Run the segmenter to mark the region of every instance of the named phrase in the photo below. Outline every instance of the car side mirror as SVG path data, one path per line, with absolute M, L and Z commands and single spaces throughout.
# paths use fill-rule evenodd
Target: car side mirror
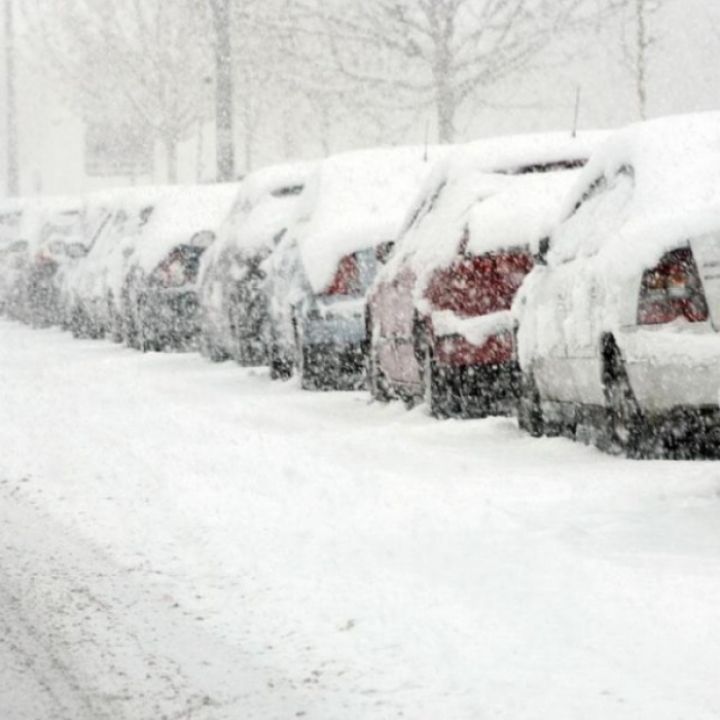
M 537 250 L 534 256 L 534 260 L 536 264 L 541 265 L 547 265 L 547 256 L 550 250 L 550 237 L 544 237 L 539 241 Z

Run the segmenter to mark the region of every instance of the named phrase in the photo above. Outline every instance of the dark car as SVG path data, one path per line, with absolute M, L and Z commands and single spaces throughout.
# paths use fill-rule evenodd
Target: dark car
M 151 350 L 159 351 L 173 349 L 180 350 L 195 349 L 200 329 L 197 279 L 201 256 L 215 237 L 211 232 L 197 234 L 189 243 L 175 246 L 148 277 L 138 298 L 137 316 L 140 348 L 144 351 Z

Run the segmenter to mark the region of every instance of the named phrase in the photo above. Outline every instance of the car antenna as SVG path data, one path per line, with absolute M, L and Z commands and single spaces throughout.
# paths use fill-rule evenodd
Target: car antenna
M 581 87 L 579 84 L 576 89 L 576 94 L 573 125 L 572 134 L 573 139 L 577 137 L 578 124 L 581 101 Z

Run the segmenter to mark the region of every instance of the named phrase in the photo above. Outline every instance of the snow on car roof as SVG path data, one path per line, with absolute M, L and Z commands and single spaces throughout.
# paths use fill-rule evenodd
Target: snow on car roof
M 564 208 L 565 221 L 553 235 L 549 260 L 561 261 L 582 252 L 587 255 L 598 253 L 607 257 L 622 257 L 623 271 L 634 272 L 659 258 L 664 252 L 691 238 L 720 229 L 720 112 L 711 112 L 669 117 L 635 124 L 614 133 L 598 149 L 582 173 Z M 593 213 L 591 230 L 575 227 L 573 214 L 590 196 L 592 187 L 598 189 L 597 201 L 613 207 L 598 207 Z M 589 223 L 578 211 L 578 222 Z M 615 192 L 602 192 L 606 188 Z
M 306 181 L 315 164 L 311 163 L 293 163 L 269 166 L 253 172 L 244 178 L 234 204 L 218 233 L 218 239 L 202 258 L 199 276 L 201 280 L 222 254 L 229 249 L 244 249 L 252 251 L 272 246 L 276 235 L 284 229 L 295 215 L 299 197 L 303 190 Z
M 397 248 L 381 276 L 390 276 L 408 259 L 418 273 L 453 261 L 465 230 L 469 230 L 468 251 L 479 254 L 503 247 L 525 246 L 547 232 L 558 219 L 563 200 L 577 178 L 578 171 L 562 168 L 578 166 L 586 161 L 592 149 L 606 135 L 602 133 L 584 133 L 574 138 L 565 132 L 492 138 L 460 146 L 437 164 L 414 203 Z
M 81 239 L 82 232 L 83 201 L 81 197 L 68 196 L 47 196 L 33 200 L 31 206 L 24 212 L 21 227 L 22 239 L 28 240 L 30 252 L 34 253 L 54 235 L 56 231 L 62 229 L 60 234 L 71 236 L 73 241 Z
M 407 213 L 407 208 L 432 169 L 434 161 L 443 156 L 449 149 L 433 147 L 426 152 L 424 148 L 410 146 L 356 151 L 333 156 L 321 162 L 309 179 L 298 210 L 299 218 L 291 231 L 297 240 L 306 274 L 314 291 L 320 292 L 330 283 L 340 260 L 345 255 L 395 239 Z
M 253 247 L 261 245 L 270 245 L 276 233 L 280 230 L 295 207 L 311 172 L 316 166 L 311 163 L 297 163 L 291 164 L 270 166 L 252 173 L 243 180 L 242 186 L 234 207 L 223 226 L 220 239 L 220 245 L 233 245 L 237 247 Z
M 217 232 L 237 197 L 240 186 L 237 182 L 225 184 L 200 186 L 181 186 L 164 189 L 155 204 L 153 213 L 144 228 L 135 255 L 135 263 L 143 270 L 150 273 L 173 247 L 182 243 L 189 243 L 196 234 L 208 231 Z

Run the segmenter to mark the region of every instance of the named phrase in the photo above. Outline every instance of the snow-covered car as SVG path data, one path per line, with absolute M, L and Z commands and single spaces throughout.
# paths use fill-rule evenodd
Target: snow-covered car
M 519 418 L 521 426 L 535 435 L 566 433 L 633 456 L 717 450 L 720 433 L 720 336 L 720 113 L 709 113 L 650 121 L 617 132 L 594 154 L 568 202 L 563 221 L 537 249 L 538 262 L 517 297 L 514 309 L 518 322 L 517 350 L 523 378 Z
M 306 164 L 275 165 L 252 173 L 244 178 L 235 205 L 220 229 L 217 240 L 202 257 L 199 284 L 201 315 L 200 351 L 215 362 L 231 358 L 243 365 L 260 365 L 269 363 L 269 353 L 266 345 L 268 316 L 267 299 L 263 289 L 265 274 L 262 265 L 295 215 L 297 203 L 311 166 Z
M 389 261 L 383 266 L 369 297 L 366 323 L 370 343 L 368 372 L 370 391 L 376 399 L 400 398 L 412 402 L 425 397 L 433 416 L 480 416 L 514 411 L 518 372 L 513 357 L 511 305 L 516 292 L 531 267 L 530 241 L 536 240 L 547 217 L 554 220 L 580 166 L 584 165 L 599 137 L 594 133 L 577 136 L 556 133 L 492 138 L 460 147 L 439 163 L 415 202 Z
M 378 266 L 376 254 L 379 248 L 394 240 L 400 229 L 409 205 L 428 176 L 434 161 L 445 155 L 446 149 L 432 148 L 399 147 L 351 152 L 334 156 L 320 163 L 309 179 L 301 199 L 296 222 L 291 226 L 268 267 L 274 362 L 282 366 L 293 355 L 302 386 L 309 389 L 349 388 L 363 386 L 367 344 L 365 330 L 365 295 L 373 280 Z
M 85 234 L 83 207 L 82 199 L 77 198 L 57 199 L 43 199 L 39 211 L 42 221 L 40 232 L 29 239 L 30 261 L 26 270 L 26 288 L 25 305 L 26 319 L 31 325 L 44 327 L 61 324 L 64 316 L 61 299 L 61 290 L 64 274 L 68 268 L 81 260 L 88 253 L 88 239 Z
M 27 254 L 28 242 L 21 238 L 21 227 L 24 209 L 21 200 L 4 200 L 0 206 L 0 313 L 12 314 L 12 301 L 11 294 L 19 273 L 21 273 L 27 261 Z
M 237 196 L 239 187 L 236 183 L 214 185 L 171 188 L 157 203 L 153 213 L 133 248 L 123 283 L 122 298 L 124 320 L 130 345 L 143 350 L 192 349 L 196 345 L 200 327 L 197 281 L 201 256 L 214 241 L 218 230 L 229 212 Z
M 88 199 L 89 210 L 87 223 L 92 229 L 95 239 L 86 257 L 66 276 L 65 291 L 70 309 L 70 327 L 76 337 L 98 338 L 109 334 L 117 340 L 122 338 L 122 328 L 118 325 L 119 315 L 120 282 L 132 247 L 152 215 L 155 203 L 164 192 L 162 188 L 149 187 L 115 190 L 98 193 Z

